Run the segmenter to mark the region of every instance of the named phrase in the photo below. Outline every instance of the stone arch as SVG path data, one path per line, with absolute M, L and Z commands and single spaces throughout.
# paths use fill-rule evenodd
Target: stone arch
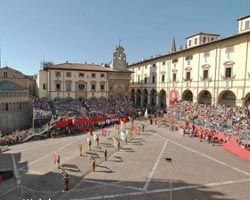
M 225 90 L 221 92 L 218 99 L 218 103 L 222 105 L 224 105 L 228 107 L 230 107 L 234 105 L 235 105 L 236 101 L 236 97 L 234 93 L 232 91 L 228 90 Z
M 245 97 L 244 104 L 247 108 L 248 105 L 250 105 L 250 91 Z
M 143 107 L 146 107 L 148 104 L 148 90 L 146 89 L 144 89 L 142 94 L 143 102 Z
M 192 103 L 193 99 L 193 94 L 191 90 L 185 90 L 182 95 L 182 100 L 185 101 L 191 101 Z
M 54 98 L 54 101 L 61 101 L 61 97 L 58 96 Z
M 198 98 L 198 103 L 201 104 L 207 104 L 211 105 L 212 103 L 212 96 L 211 94 L 208 90 L 204 90 L 200 92 Z
M 133 88 L 130 93 L 130 96 L 132 103 L 133 101 L 133 105 L 135 105 L 135 90 Z
M 162 89 L 159 94 L 159 105 L 161 108 L 165 108 L 166 106 L 166 91 L 163 89 Z
M 97 97 L 95 96 L 91 96 L 90 98 L 89 96 L 89 100 L 97 100 Z
M 99 100 L 105 100 L 107 99 L 103 96 L 101 96 L 100 95 Z
M 156 105 L 157 102 L 156 101 L 157 93 L 155 89 L 152 89 L 150 93 L 150 101 L 151 105 Z
M 139 88 L 136 92 L 136 106 L 142 107 L 141 106 L 141 91 Z

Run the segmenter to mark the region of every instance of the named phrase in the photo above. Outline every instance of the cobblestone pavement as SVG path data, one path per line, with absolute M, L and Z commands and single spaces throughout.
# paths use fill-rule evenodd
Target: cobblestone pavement
M 92 138 L 87 134 L 56 139 L 52 139 L 21 144 L 12 147 L 4 154 L 13 155 L 16 161 L 17 176 L 21 178 L 21 186 L 17 188 L 17 183 L 15 179 L 11 179 L 0 184 L 0 199 L 31 199 L 36 200 L 59 199 L 63 200 L 74 199 L 87 199 L 91 200 L 100 199 L 117 199 L 121 200 L 126 199 L 137 200 L 172 199 L 184 200 L 195 199 L 209 199 L 213 200 L 222 199 L 240 199 L 250 199 L 250 163 L 226 151 L 217 143 L 214 147 L 206 142 L 199 142 L 199 138 L 184 137 L 178 132 L 170 132 L 167 127 L 159 127 L 143 121 L 136 121 L 136 124 L 146 124 L 145 131 L 140 134 L 136 134 L 133 138 L 127 145 L 122 141 L 120 151 L 114 146 L 113 139 L 109 139 L 105 137 L 100 137 L 100 147 L 93 142 L 93 146 L 91 151 L 88 150 L 87 143 L 87 137 Z M 56 151 L 61 157 L 61 163 L 65 171 L 69 174 L 70 180 L 70 187 L 69 191 L 64 191 L 64 185 L 61 174 L 62 170 L 57 168 L 53 163 L 53 152 Z M 111 138 L 119 138 L 118 131 L 113 127 L 109 128 Z M 84 151 L 84 155 L 80 157 L 78 145 L 83 143 Z M 92 173 L 92 159 L 95 158 L 97 164 L 96 171 Z M 104 148 L 108 149 L 108 160 L 104 162 Z M 165 157 L 172 158 L 172 163 L 166 162 Z M 100 130 L 96 130 L 94 134 L 100 134 Z M 126 125 L 130 128 L 130 123 Z

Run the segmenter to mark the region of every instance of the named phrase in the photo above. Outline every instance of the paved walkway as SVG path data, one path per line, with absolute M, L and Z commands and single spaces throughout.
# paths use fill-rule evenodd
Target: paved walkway
M 171 194 L 173 199 L 183 200 L 190 199 L 207 199 L 211 200 L 226 199 L 233 199 L 248 200 L 250 195 L 250 166 L 248 162 L 226 151 L 219 145 L 212 146 L 206 142 L 199 142 L 199 138 L 184 137 L 178 132 L 171 132 L 168 128 L 155 125 L 149 125 L 147 121 L 145 131 L 132 139 L 126 146 L 123 142 L 120 152 L 113 145 L 113 139 L 101 138 L 101 147 L 107 147 L 109 155 L 108 161 L 104 161 L 104 156 L 103 149 L 98 147 L 94 144 L 93 151 L 86 150 L 87 146 L 87 138 L 90 135 L 82 135 L 34 142 L 13 146 L 11 150 L 5 153 L 13 154 L 17 163 L 18 175 L 21 179 L 22 186 L 18 190 L 16 182 L 12 180 L 0 185 L 0 199 L 18 199 L 17 194 L 25 199 L 59 199 L 63 200 L 74 199 L 88 200 L 105 199 L 117 199 L 121 200 L 128 199 L 146 200 L 171 199 Z M 58 169 L 53 163 L 53 151 L 57 151 L 62 158 L 62 164 L 67 172 L 70 174 L 70 190 L 63 192 L 64 186 L 61 175 L 61 169 Z M 91 157 L 95 157 L 98 165 L 95 172 L 91 171 Z M 78 147 L 79 143 L 83 144 L 85 151 L 85 155 L 80 158 Z M 118 137 L 118 131 L 113 128 L 109 128 L 113 137 Z M 173 163 L 166 162 L 165 157 L 172 157 Z M 170 188 L 171 181 L 173 184 L 172 191 Z M 100 134 L 100 130 L 96 132 Z
M 56 198 L 60 197 L 65 187 L 61 174 L 62 173 L 62 169 L 69 174 L 70 185 L 70 189 L 74 188 L 75 185 L 79 183 L 80 179 L 92 171 L 93 158 L 96 162 L 96 172 L 103 168 L 100 164 L 104 162 L 104 149 L 106 148 L 108 153 L 108 157 L 115 153 L 118 149 L 114 141 L 114 138 L 117 142 L 119 139 L 121 149 L 124 150 L 125 142 L 120 140 L 120 131 L 113 126 L 106 128 L 108 135 L 107 137 L 102 136 L 100 129 L 93 131 L 93 137 L 88 133 L 86 134 L 55 139 L 51 139 L 20 144 L 20 145 L 11 146 L 9 151 L 2 155 L 2 156 L 6 157 L 7 164 L 1 163 L 3 165 L 9 168 L 13 168 L 13 164 L 10 165 L 11 155 L 12 153 L 14 156 L 16 161 L 18 176 L 21 177 L 21 186 L 17 189 L 17 183 L 13 179 L 2 183 L 0 189 L 0 196 L 2 200 L 4 198 L 9 199 L 12 191 L 18 190 L 18 194 L 28 199 L 35 199 L 36 197 L 48 199 L 52 197 Z M 61 158 L 61 166 L 59 170 L 57 165 L 53 165 L 53 153 L 55 150 Z M 99 135 L 100 141 L 99 147 L 94 140 L 94 134 Z M 83 155 L 80 157 L 79 145 L 83 144 Z M 87 138 L 91 139 L 92 143 L 90 151 L 87 142 Z M 131 127 L 131 123 L 127 123 L 121 130 Z M 9 187 L 12 189 L 5 189 Z

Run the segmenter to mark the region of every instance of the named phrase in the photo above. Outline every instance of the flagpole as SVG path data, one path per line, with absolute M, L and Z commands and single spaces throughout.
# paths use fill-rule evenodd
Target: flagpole
M 171 157 L 168 157 L 164 159 L 166 160 L 166 161 L 170 163 L 171 163 L 170 176 L 170 181 L 169 185 L 170 193 L 170 200 L 172 200 L 172 196 L 173 186 L 172 180 L 173 170 L 173 161 Z
M 170 200 L 172 200 L 172 193 L 173 185 L 172 181 L 173 167 L 173 163 L 171 163 L 171 168 L 170 181 Z

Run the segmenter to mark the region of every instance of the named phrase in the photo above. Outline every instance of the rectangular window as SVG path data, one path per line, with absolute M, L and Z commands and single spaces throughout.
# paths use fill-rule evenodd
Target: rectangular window
M 66 77 L 71 77 L 71 72 L 66 72 Z
M 46 90 L 47 88 L 47 84 L 44 83 L 43 86 L 43 90 Z
M 105 78 L 105 74 L 101 74 L 101 78 Z
M 161 83 L 162 82 L 166 81 L 165 80 L 165 75 L 162 75 Z
M 203 37 L 203 43 L 206 43 L 206 37 Z
M 155 76 L 152 76 L 152 83 L 155 83 Z
M 105 88 L 104 84 L 103 86 L 102 84 L 100 87 L 101 90 L 104 90 Z
M 60 83 L 57 83 L 56 85 L 56 89 L 57 91 L 60 90 Z
M 79 77 L 82 78 L 84 77 L 84 73 L 79 73 Z
M 140 83 L 140 77 L 138 77 L 138 83 Z
M 191 44 L 191 40 L 189 40 L 189 46 L 191 46 L 192 42 Z
M 68 82 L 66 84 L 66 91 L 71 91 L 71 84 L 72 83 Z
M 81 91 L 85 89 L 85 85 L 83 84 L 79 84 L 79 90 L 81 90 Z
M 91 78 L 95 78 L 96 76 L 95 72 L 94 74 L 93 72 L 91 75 Z
M 175 72 L 174 74 L 173 72 L 173 82 L 176 82 L 176 77 L 177 77 Z
M 197 38 L 195 38 L 195 46 L 197 43 Z
M 204 70 L 203 73 L 203 80 L 209 79 L 208 78 L 208 70 Z
M 190 80 L 191 78 L 191 72 L 186 72 L 186 81 Z
M 231 71 L 232 73 L 231 67 L 227 67 L 225 73 L 225 78 L 231 78 Z
M 144 77 L 144 84 L 148 83 L 147 82 L 147 77 Z
M 161 64 L 164 65 L 166 64 L 165 61 Z
M 91 90 L 95 90 L 96 89 L 96 85 L 94 84 L 91 85 Z
M 249 21 L 245 21 L 245 29 L 249 29 L 250 27 L 250 21 L 248 20 Z
M 8 77 L 7 74 L 8 76 L 7 72 L 4 72 L 4 78 L 8 78 Z
M 55 76 L 58 77 L 62 76 L 61 75 L 61 72 L 55 72 Z
M 153 67 L 156 67 L 156 64 L 154 62 Z

